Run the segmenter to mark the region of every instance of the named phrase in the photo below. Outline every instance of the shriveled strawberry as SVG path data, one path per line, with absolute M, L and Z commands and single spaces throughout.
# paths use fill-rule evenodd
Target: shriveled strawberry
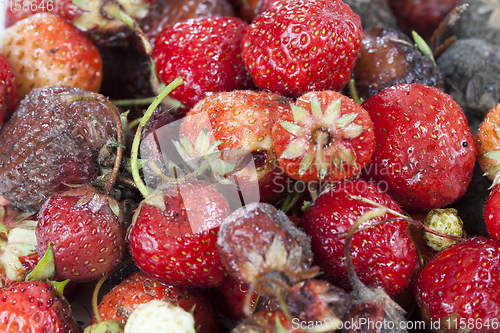
M 230 213 L 227 201 L 224 197 L 215 187 L 204 181 L 193 180 L 188 182 L 166 184 L 150 194 L 140 205 L 135 214 L 133 223 L 129 230 L 130 251 L 138 267 L 147 273 L 167 283 L 175 285 L 212 287 L 221 284 L 225 279 L 227 274 L 215 245 L 219 228 L 226 216 Z
M 280 309 L 275 311 L 264 311 L 256 313 L 242 322 L 233 329 L 231 333 L 279 333 L 283 332 L 292 333 L 306 333 L 307 325 L 303 323 L 304 330 L 300 329 L 295 322 L 291 323 Z
M 426 0 L 387 0 L 388 5 L 390 6 L 396 18 L 398 26 L 407 34 L 411 34 L 412 29 L 416 31 L 426 39 L 430 38 L 434 31 L 445 17 L 461 0 L 444 0 L 440 1 Z
M 428 324 L 432 321 L 441 327 L 435 327 L 434 331 L 453 332 L 497 332 L 496 322 L 500 315 L 500 297 L 497 291 L 500 286 L 498 278 L 492 278 L 500 275 L 500 243 L 483 237 L 476 237 L 451 246 L 436 255 L 430 263 L 420 273 L 415 284 L 415 294 L 420 306 L 422 315 Z
M 291 104 L 290 108 L 281 114 L 272 131 L 272 136 L 279 164 L 290 177 L 308 182 L 318 181 L 333 182 L 352 177 L 359 173 L 370 160 L 375 147 L 373 124 L 367 111 L 349 98 L 334 91 L 323 91 L 319 92 L 310 92 L 298 98 L 295 104 Z
M 289 179 L 277 163 L 271 133 L 275 121 L 279 115 L 289 109 L 289 99 L 277 94 L 262 91 L 258 92 L 247 90 L 237 90 L 230 92 L 223 92 L 207 96 L 198 103 L 187 113 L 180 130 L 180 147 L 184 159 L 188 160 L 206 156 L 217 157 L 218 161 L 211 163 L 214 171 L 229 178 L 237 177 L 241 188 L 251 187 L 258 182 L 259 196 L 256 201 L 274 203 L 282 197 L 285 184 Z M 249 153 L 253 159 L 255 170 L 247 168 L 242 169 L 237 166 Z M 216 163 L 224 162 L 225 168 L 217 168 Z
M 302 219 L 301 225 L 303 229 L 311 238 L 311 244 L 315 262 L 327 273 L 329 281 L 345 288 L 351 288 L 348 281 L 346 259 L 344 252 L 345 240 L 342 234 L 347 233 L 356 220 L 368 211 L 374 209 L 373 205 L 352 198 L 351 196 L 360 196 L 383 205 L 400 213 L 401 209 L 390 197 L 374 184 L 365 181 L 361 179 L 339 182 L 327 191 L 320 195 L 311 207 L 307 210 Z M 417 254 L 409 233 L 408 223 L 396 220 L 378 226 L 374 226 L 358 232 L 353 237 L 351 243 L 351 255 L 354 268 L 361 281 L 369 287 L 381 287 L 391 296 L 395 295 L 404 288 L 410 279 L 410 275 L 417 261 Z M 363 223 L 360 227 L 364 227 L 384 219 L 395 217 L 391 214 L 387 214 L 380 218 L 375 218 Z
M 281 1 L 270 9 L 257 16 L 250 25 L 243 41 L 242 48 L 243 59 L 251 74 L 256 85 L 260 88 L 280 93 L 286 96 L 299 96 L 309 91 L 318 90 L 332 90 L 339 91 L 347 84 L 362 38 L 362 28 L 359 16 L 352 11 L 350 7 L 340 0 L 298 0 L 296 1 Z
M 407 211 L 426 211 L 448 205 L 460 198 L 465 192 L 471 179 L 476 157 L 476 149 L 470 129 L 461 107 L 449 96 L 436 88 L 414 83 L 415 84 L 400 84 L 386 89 L 364 102 L 361 106 L 368 111 L 374 124 L 376 146 L 370 163 L 365 169 L 368 179 L 376 182 Z
M 195 327 L 202 328 L 204 332 L 211 333 L 216 333 L 220 332 L 220 324 L 210 304 L 209 298 L 205 292 L 194 288 L 178 287 L 165 284 L 153 277 L 151 277 L 142 272 L 134 272 L 104 296 L 98 307 L 100 316 L 102 320 L 106 320 L 113 319 L 125 324 L 131 313 L 141 304 L 147 303 L 153 300 L 162 300 L 181 307 L 187 311 L 193 310 L 195 322 Z
M 68 279 L 79 282 L 94 280 L 113 270 L 121 261 L 126 250 L 125 231 L 123 224 L 123 212 L 117 201 L 112 197 L 99 194 L 92 186 L 85 186 L 54 195 L 47 200 L 40 209 L 36 231 L 39 255 L 43 256 L 51 242 L 53 244 L 54 256 L 57 275 L 63 279 Z
M 91 40 L 86 37 L 71 24 L 59 16 L 49 13 L 41 13 L 29 17 L 6 29 L 2 36 L 0 50 L 6 56 L 14 71 L 19 89 L 19 98 L 22 98 L 33 89 L 50 85 L 62 85 L 80 88 L 89 91 L 99 92 L 102 78 L 102 61 L 98 50 L 93 44 Z
M 235 211 L 225 219 L 220 229 L 217 241 L 217 246 L 223 263 L 231 276 L 241 283 L 251 285 L 265 277 L 282 278 L 288 283 L 294 283 L 315 276 L 318 272 L 317 268 L 311 268 L 312 254 L 308 237 L 304 232 L 293 225 L 288 219 L 286 215 L 269 204 L 263 203 L 250 203 Z M 268 282 L 256 291 L 265 296 L 274 296 L 278 288 L 270 288 L 274 283 Z
M 0 126 L 10 118 L 14 110 L 17 105 L 18 99 L 18 90 L 17 81 L 12 67 L 7 59 L 4 55 L 0 53 Z
M 0 299 L 2 303 L 0 314 L 0 332 L 22 332 L 41 333 L 45 332 L 64 333 L 76 333 L 80 332 L 75 323 L 71 317 L 71 309 L 50 283 L 46 282 L 31 281 L 27 282 L 19 282 L 7 287 L 0 288 Z
M 499 104 L 490 110 L 480 125 L 475 138 L 477 150 L 477 161 L 481 169 L 490 180 L 495 180 L 495 177 L 500 169 L 500 104 Z
M 183 85 L 173 91 L 170 96 L 182 102 L 187 111 L 208 92 L 230 91 L 240 89 L 248 89 L 253 86 L 251 77 L 246 68 L 241 58 L 241 43 L 247 28 L 248 24 L 240 19 L 233 17 L 209 17 L 183 21 L 166 28 L 159 34 L 155 44 L 153 56 L 159 77 L 166 83 L 172 82 L 178 75 L 183 77 Z

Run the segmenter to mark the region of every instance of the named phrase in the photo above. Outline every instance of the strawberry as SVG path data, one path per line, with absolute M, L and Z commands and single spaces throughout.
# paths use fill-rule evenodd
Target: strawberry
M 281 114 L 272 131 L 272 136 L 279 164 L 290 177 L 308 182 L 319 181 L 333 182 L 352 177 L 359 173 L 370 160 L 375 146 L 373 125 L 369 115 L 364 109 L 350 99 L 334 91 L 322 91 L 320 92 L 310 92 L 298 98 L 291 108 Z
M 227 201 L 214 187 L 203 181 L 194 180 L 187 182 L 166 184 L 150 194 L 147 198 L 142 201 L 134 216 L 134 220 L 129 230 L 130 251 L 138 267 L 147 273 L 167 283 L 176 285 L 209 287 L 219 285 L 225 280 L 227 273 L 223 266 L 215 245 L 219 228 L 223 220 L 230 213 Z
M 217 242 L 217 247 L 224 265 L 227 269 L 229 274 L 238 281 L 246 285 L 251 285 L 267 277 L 283 279 L 288 283 L 294 283 L 315 276 L 318 271 L 315 267 L 311 268 L 312 254 L 308 237 L 304 232 L 293 225 L 288 219 L 285 214 L 269 204 L 259 202 L 248 204 L 238 209 L 226 218 L 219 231 Z M 256 289 L 262 296 L 274 296 L 279 288 L 273 288 L 262 286 L 264 289 Z M 274 285 L 269 282 L 265 285 Z
M 224 161 L 228 172 L 227 177 L 232 178 L 237 177 L 242 189 L 246 184 L 250 188 L 258 182 L 260 194 L 256 201 L 273 203 L 280 199 L 283 194 L 284 185 L 289 179 L 277 163 L 271 133 L 275 121 L 279 114 L 289 109 L 289 99 L 275 93 L 236 90 L 231 92 L 223 92 L 207 96 L 188 112 L 182 123 L 180 131 L 180 142 L 182 154 L 185 160 L 202 157 L 211 154 L 207 148 L 213 146 L 213 156 L 220 154 L 220 160 Z M 255 167 L 255 172 L 249 172 L 249 168 L 239 170 L 236 166 L 240 158 L 244 159 L 247 154 L 251 154 Z M 222 176 L 227 173 L 223 171 L 220 171 Z
M 434 209 L 429 212 L 425 218 L 424 225 L 435 231 L 448 235 L 459 237 L 463 237 L 465 234 L 463 227 L 463 222 L 458 215 L 457 209 L 449 208 L 444 209 Z M 422 238 L 429 247 L 438 252 L 443 250 L 453 244 L 459 242 L 439 236 L 424 231 L 422 234 Z
M 415 84 L 400 84 L 386 89 L 364 102 L 361 106 L 368 111 L 374 124 L 376 145 L 370 164 L 365 168 L 367 179 L 377 182 L 382 187 L 407 211 L 426 211 L 448 205 L 460 198 L 465 192 L 471 179 L 476 157 L 476 149 L 470 129 L 461 107 L 449 96 L 436 88 L 414 83 Z
M 80 331 L 71 317 L 71 310 L 63 298 L 50 283 L 34 281 L 27 282 L 19 282 L 7 287 L 0 288 L 0 299 L 2 302 L 0 313 L 0 332 L 22 332 L 41 333 L 45 332 L 64 333 L 76 333 Z
M 141 304 L 133 311 L 126 323 L 124 330 L 128 333 L 139 333 L 146 332 L 156 333 L 165 332 L 166 327 L 173 332 L 178 332 L 195 333 L 195 325 L 193 315 L 182 308 L 168 302 L 160 300 L 154 300 L 147 303 Z
M 12 113 L 13 113 L 18 101 L 18 90 L 17 81 L 12 67 L 7 59 L 4 55 L 0 53 L 0 126 L 11 117 Z
M 311 244 L 314 255 L 315 263 L 321 267 L 329 277 L 328 281 L 349 289 L 346 260 L 344 253 L 345 238 L 340 235 L 346 233 L 358 218 L 368 211 L 374 208 L 371 204 L 354 199 L 350 196 L 360 196 L 373 201 L 401 213 L 401 209 L 390 197 L 374 184 L 365 181 L 361 179 L 356 179 L 338 183 L 322 193 L 304 215 L 301 222 L 302 229 L 311 237 Z M 403 221 L 392 221 L 357 232 L 353 237 L 351 242 L 352 246 L 351 255 L 354 268 L 361 281 L 369 287 L 382 287 L 390 296 L 394 296 L 405 287 L 410 278 L 410 274 L 417 262 L 417 256 L 414 245 L 410 237 L 407 223 Z M 365 226 L 381 220 L 395 216 L 391 214 L 386 214 L 382 218 L 372 219 L 366 222 L 361 226 Z
M 195 327 L 202 328 L 204 332 L 211 333 L 216 333 L 220 332 L 220 327 L 207 295 L 204 291 L 192 288 L 178 287 L 167 285 L 155 278 L 149 276 L 142 272 L 134 272 L 104 296 L 98 307 L 102 321 L 112 319 L 124 324 L 133 311 L 141 304 L 147 303 L 153 300 L 162 300 L 181 307 L 186 311 L 190 311 L 194 309 L 193 314 L 195 322 Z
M 475 138 L 478 156 L 477 157 L 477 161 L 481 169 L 490 180 L 494 181 L 497 174 L 500 169 L 500 152 L 500 104 L 491 109 L 481 123 Z
M 159 77 L 165 82 L 169 83 L 179 76 L 183 77 L 184 84 L 173 91 L 170 96 L 181 102 L 188 110 L 208 92 L 217 92 L 252 88 L 252 80 L 241 58 L 241 43 L 247 28 L 248 24 L 240 19 L 233 17 L 204 17 L 180 22 L 172 26 L 167 27 L 158 35 L 154 48 L 153 57 Z
M 14 206 L 23 210 L 38 211 L 43 203 L 53 194 L 69 189 L 68 185 L 83 184 L 92 181 L 96 174 L 98 153 L 108 141 L 116 137 L 116 124 L 109 108 L 97 101 L 84 101 L 72 102 L 64 99 L 76 95 L 86 95 L 84 90 L 62 86 L 48 86 L 43 88 L 36 88 L 21 102 L 9 121 L 0 130 L 0 193 Z
M 309 91 L 318 90 L 332 90 L 339 91 L 347 84 L 362 38 L 361 22 L 359 16 L 352 11 L 350 7 L 340 0 L 295 0 L 276 3 L 268 10 L 257 16 L 250 25 L 243 40 L 242 49 L 243 60 L 248 68 L 256 85 L 260 88 L 280 93 L 286 96 L 299 96 Z
M 451 246 L 436 255 L 418 276 L 415 285 L 415 294 L 423 316 L 427 323 L 434 322 L 434 331 L 445 332 L 498 332 L 498 326 L 497 320 L 500 316 L 500 297 L 496 291 L 500 287 L 498 278 L 494 278 L 500 275 L 500 244 L 496 241 L 479 236 Z
M 440 1 L 426 0 L 387 0 L 387 2 L 394 14 L 398 25 L 405 33 L 410 34 L 413 29 L 425 38 L 429 39 L 434 31 L 449 12 L 459 4 L 460 0 L 444 0 Z
M 80 88 L 90 91 L 99 92 L 102 78 L 102 61 L 98 50 L 93 44 L 91 40 L 86 37 L 71 24 L 59 16 L 49 13 L 42 13 L 31 16 L 24 20 L 18 22 L 5 30 L 2 36 L 0 44 L 0 51 L 6 56 L 14 71 L 19 89 L 19 95 L 21 99 L 34 88 L 50 85 L 62 85 Z
M 484 208 L 484 220 L 487 232 L 490 237 L 495 240 L 500 240 L 500 187 L 498 184 L 493 187 L 486 201 Z
M 114 198 L 98 194 L 96 190 L 90 186 L 85 186 L 54 195 L 45 202 L 38 213 L 38 222 L 36 230 L 38 245 L 38 253 L 42 257 L 51 242 L 53 246 L 57 275 L 63 279 L 69 279 L 74 281 L 83 282 L 96 279 L 113 270 L 121 261 L 126 250 L 125 231 L 123 224 L 123 214 L 119 205 Z

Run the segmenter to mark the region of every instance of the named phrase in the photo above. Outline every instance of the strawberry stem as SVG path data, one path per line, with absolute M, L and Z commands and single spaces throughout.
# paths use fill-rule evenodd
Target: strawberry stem
M 101 277 L 97 283 L 94 289 L 92 297 L 92 306 L 95 318 L 96 318 L 97 323 L 101 323 L 103 321 L 102 320 L 99 313 L 98 306 L 98 298 L 99 292 L 102 286 L 107 279 L 113 274 L 130 263 L 133 262 L 133 258 L 129 258 L 118 265 L 115 269 Z
M 153 52 L 152 46 L 148 38 L 144 33 L 140 27 L 139 23 L 130 16 L 124 12 L 121 8 L 119 8 L 117 4 L 113 2 L 106 2 L 103 6 L 103 12 L 107 15 L 111 17 L 119 19 L 132 29 L 142 41 L 145 52 L 147 55 L 151 56 Z
M 145 198 L 150 194 L 146 186 L 142 180 L 139 173 L 138 162 L 137 164 L 138 157 L 138 153 L 143 129 L 146 124 L 152 115 L 154 111 L 159 105 L 164 98 L 173 90 L 179 86 L 183 83 L 182 77 L 178 77 L 173 81 L 166 87 L 160 93 L 151 104 L 142 118 L 138 126 L 133 140 L 131 152 L 131 166 L 133 178 L 135 183 L 137 187 L 141 193 Z
M 122 123 L 119 112 L 115 105 L 102 95 L 95 93 L 91 93 L 83 95 L 61 95 L 61 100 L 68 102 L 86 101 L 87 102 L 98 102 L 106 106 L 110 110 L 115 122 L 116 126 L 117 136 L 117 140 L 120 145 L 121 146 L 117 147 L 115 160 L 112 172 L 110 177 L 103 192 L 104 195 L 109 195 L 116 181 L 118 174 L 123 155 L 124 145 L 124 135 Z

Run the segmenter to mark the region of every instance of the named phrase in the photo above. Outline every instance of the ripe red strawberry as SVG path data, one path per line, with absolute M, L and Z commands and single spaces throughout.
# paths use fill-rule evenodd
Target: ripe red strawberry
M 299 96 L 309 91 L 318 90 L 332 90 L 339 91 L 347 84 L 362 38 L 361 22 L 359 16 L 352 11 L 350 7 L 340 0 L 298 0 L 294 1 L 281 1 L 256 17 L 250 25 L 243 41 L 242 48 L 243 59 L 251 74 L 256 85 L 260 88 L 280 93 L 286 96 Z
M 484 208 L 484 220 L 486 227 L 486 229 L 490 237 L 495 240 L 500 240 L 500 187 L 498 184 L 493 187 L 486 201 Z
M 71 317 L 71 309 L 50 283 L 34 281 L 27 282 L 19 282 L 7 287 L 0 288 L 0 299 L 2 303 L 0 310 L 0 332 L 21 332 L 42 333 L 46 332 L 61 333 L 76 333 L 80 331 Z
M 242 189 L 247 185 L 251 188 L 258 181 L 260 196 L 257 201 L 273 203 L 280 199 L 284 192 L 284 185 L 289 179 L 277 163 L 271 133 L 274 123 L 279 114 L 289 109 L 289 99 L 273 92 L 238 91 L 224 92 L 207 96 L 188 112 L 180 129 L 181 138 L 180 143 L 185 159 L 197 158 L 209 155 L 211 152 L 209 148 L 215 145 L 214 153 L 220 152 L 220 159 L 226 163 L 226 169 L 218 171 L 221 175 L 226 174 L 237 177 Z M 249 172 L 249 169 L 238 170 L 236 166 L 247 154 L 251 154 L 255 167 L 255 172 Z M 237 170 L 227 169 L 231 165 Z M 189 143 L 182 139 L 184 135 Z
M 227 274 L 215 246 L 218 231 L 223 219 L 230 213 L 227 200 L 211 185 L 206 182 L 194 180 L 189 182 L 167 184 L 159 188 L 142 201 L 134 216 L 134 221 L 129 230 L 130 251 L 138 267 L 150 275 L 158 278 L 166 283 L 175 285 L 212 287 L 221 284 L 225 279 Z
M 490 110 L 480 125 L 476 137 L 476 144 L 478 156 L 477 157 L 477 161 L 481 169 L 492 182 L 500 169 L 499 165 L 500 161 L 500 104 L 499 104 Z
M 6 29 L 2 35 L 0 50 L 6 56 L 14 71 L 19 89 L 19 97 L 22 98 L 34 88 L 43 87 L 49 85 L 62 85 L 80 88 L 89 91 L 99 92 L 102 78 L 102 61 L 98 50 L 93 44 L 91 40 L 86 37 L 71 24 L 59 16 L 48 13 L 41 13 L 29 17 Z
M 17 105 L 18 99 L 18 90 L 17 81 L 12 67 L 5 56 L 0 53 L 0 126 L 9 119 L 14 110 Z
M 370 164 L 365 169 L 368 179 L 376 182 L 407 211 L 426 211 L 448 205 L 460 198 L 465 192 L 471 179 L 476 157 L 476 149 L 470 129 L 461 107 L 448 95 L 435 88 L 419 84 L 401 84 L 386 89 L 361 104 L 369 113 L 374 124 L 376 145 Z
M 125 231 L 123 224 L 123 213 L 118 203 L 114 198 L 98 194 L 96 190 L 90 186 L 85 186 L 54 195 L 45 202 L 38 213 L 38 222 L 36 230 L 39 256 L 43 256 L 51 241 L 53 245 L 56 273 L 61 278 L 81 282 L 94 280 L 113 270 L 121 261 L 126 250 Z
M 415 294 L 423 316 L 427 323 L 431 321 L 442 327 L 435 327 L 435 331 L 450 332 L 468 332 L 472 333 L 485 332 L 498 332 L 497 320 L 500 316 L 500 297 L 497 291 L 500 286 L 498 277 L 500 273 L 500 243 L 481 237 L 476 237 L 457 244 L 453 245 L 436 255 L 430 263 L 420 273 L 415 284 Z
M 321 194 L 311 207 L 307 210 L 302 219 L 301 226 L 310 237 L 315 263 L 323 269 L 332 283 L 346 288 L 350 287 L 348 281 L 346 259 L 344 253 L 345 238 L 340 235 L 346 233 L 358 218 L 368 211 L 374 209 L 373 205 L 353 199 L 349 195 L 364 197 L 401 213 L 401 208 L 385 193 L 375 185 L 361 179 L 339 182 L 328 191 Z M 417 256 L 414 245 L 410 237 L 408 225 L 405 221 L 392 221 L 357 232 L 353 237 L 351 243 L 351 255 L 355 271 L 363 283 L 370 287 L 381 287 L 391 296 L 395 295 L 404 288 L 410 279 L 410 275 L 417 261 Z M 395 217 L 391 214 L 387 214 L 380 218 L 372 219 L 364 223 L 362 227 L 384 219 Z
M 141 304 L 147 303 L 153 300 L 162 300 L 181 307 L 187 311 L 193 310 L 193 314 L 195 321 L 195 327 L 203 328 L 203 332 L 210 333 L 220 333 L 220 324 L 210 304 L 210 300 L 205 292 L 194 288 L 178 287 L 167 285 L 155 278 L 149 276 L 142 272 L 134 272 L 104 296 L 98 307 L 100 316 L 103 321 L 113 319 L 125 324 L 131 313 Z
M 279 164 L 290 177 L 308 182 L 319 181 L 334 182 L 357 175 L 370 160 L 375 146 L 373 124 L 367 111 L 350 99 L 334 91 L 322 91 L 320 92 L 310 92 L 298 98 L 291 108 L 281 114 L 272 131 L 272 136 Z
M 208 92 L 230 91 L 240 89 L 247 89 L 252 87 L 252 80 L 241 58 L 241 43 L 247 28 L 248 24 L 240 19 L 233 17 L 206 17 L 184 21 L 166 28 L 159 34 L 155 43 L 153 56 L 159 77 L 165 82 L 169 83 L 179 76 L 183 76 L 183 85 L 174 90 L 170 95 L 185 106 L 187 111 Z

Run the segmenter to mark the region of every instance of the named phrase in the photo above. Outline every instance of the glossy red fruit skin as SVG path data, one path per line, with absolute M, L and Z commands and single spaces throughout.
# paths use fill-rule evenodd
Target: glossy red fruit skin
M 172 184 L 161 190 L 162 197 L 155 199 L 164 202 L 164 210 L 150 204 L 146 198 L 136 212 L 133 224 L 129 230 L 129 241 L 130 251 L 138 267 L 145 272 L 168 284 L 184 286 L 213 287 L 221 284 L 227 278 L 227 273 L 221 262 L 216 246 L 218 230 L 224 219 L 230 212 L 227 200 L 213 187 L 203 181 L 192 181 L 188 183 Z M 202 223 L 203 229 L 196 230 L 194 223 Z M 192 214 L 189 218 L 187 210 Z
M 373 205 L 352 199 L 348 195 L 360 196 L 374 201 L 398 212 L 402 213 L 401 209 L 390 197 L 374 184 L 365 181 L 360 179 L 341 182 L 328 192 L 322 194 L 305 213 L 300 224 L 302 228 L 311 238 L 311 242 L 315 263 L 323 269 L 330 282 L 343 288 L 350 289 L 344 252 L 345 238 L 337 235 L 347 232 L 355 222 L 365 213 L 373 209 Z M 406 286 L 410 278 L 411 273 L 417 262 L 417 256 L 415 247 L 410 237 L 408 225 L 405 221 L 393 221 L 358 232 L 353 237 L 351 243 L 351 256 L 356 273 L 362 282 L 370 287 L 382 287 L 390 296 L 394 296 Z M 362 226 L 393 217 L 391 213 L 382 217 L 365 222 Z
M 453 245 L 443 251 L 438 253 L 422 271 L 415 282 L 415 294 L 424 318 L 427 322 L 440 320 L 441 325 L 451 325 L 449 332 L 460 332 L 460 329 L 472 329 L 463 331 L 474 333 L 498 332 L 498 318 L 500 318 L 500 295 L 497 291 L 500 286 L 498 278 L 500 274 L 500 243 L 481 236 L 469 239 L 458 244 Z M 457 323 L 453 324 L 456 316 Z
M 42 257 L 52 241 L 57 275 L 61 278 L 79 282 L 84 282 L 94 280 L 111 271 L 121 262 L 126 251 L 125 228 L 117 215 L 113 213 L 107 204 L 103 205 L 97 212 L 92 212 L 92 206 L 88 204 L 79 205 L 80 196 L 67 196 L 54 194 L 43 204 L 38 214 L 38 222 L 36 232 L 38 244 L 38 254 Z
M 275 3 L 270 9 L 258 15 L 250 25 L 243 41 L 242 48 L 243 59 L 251 74 L 255 83 L 259 88 L 279 93 L 286 96 L 299 96 L 309 91 L 318 90 L 332 90 L 339 91 L 348 83 L 350 75 L 362 38 L 362 30 L 360 18 L 344 2 L 337 0 L 298 0 L 292 1 Z
M 498 184 L 493 187 L 485 203 L 484 210 L 484 220 L 486 227 L 486 229 L 490 237 L 495 240 L 500 241 L 500 187 Z
M 0 126 L 6 121 L 10 118 L 11 114 L 13 113 L 18 101 L 18 92 L 17 81 L 13 70 L 10 64 L 7 59 L 4 55 L 0 53 Z
M 8 287 L 0 288 L 0 299 L 1 303 L 0 312 L 0 332 L 8 332 L 13 333 L 20 332 L 43 333 L 47 332 L 60 333 L 78 333 L 79 331 L 71 318 L 71 310 L 56 293 L 53 287 L 48 282 L 32 281 L 27 282 L 18 282 Z
M 104 296 L 98 307 L 102 321 L 112 319 L 125 324 L 129 316 L 139 305 L 154 300 L 163 300 L 179 306 L 188 312 L 194 308 L 193 314 L 196 327 L 203 328 L 203 332 L 212 333 L 219 333 L 221 328 L 210 302 L 209 295 L 202 290 L 194 288 L 180 287 L 173 286 L 162 283 L 161 281 L 142 272 L 134 272 Z M 95 324 L 95 317 L 93 321 Z
M 240 89 L 248 89 L 253 86 L 252 79 L 241 58 L 241 42 L 248 26 L 246 22 L 234 17 L 203 17 L 180 22 L 163 30 L 156 39 L 153 55 L 159 77 L 167 84 L 179 76 L 183 77 L 183 85 L 172 91 L 171 96 L 182 103 L 187 111 L 208 92 L 230 91 Z
M 377 183 L 406 210 L 411 212 L 428 210 L 443 207 L 459 199 L 465 192 L 471 179 L 477 152 L 472 134 L 462 109 L 451 97 L 436 88 L 416 83 L 412 84 L 399 84 L 386 89 L 361 104 L 369 113 L 374 124 L 376 146 L 370 163 L 365 169 L 367 179 Z

